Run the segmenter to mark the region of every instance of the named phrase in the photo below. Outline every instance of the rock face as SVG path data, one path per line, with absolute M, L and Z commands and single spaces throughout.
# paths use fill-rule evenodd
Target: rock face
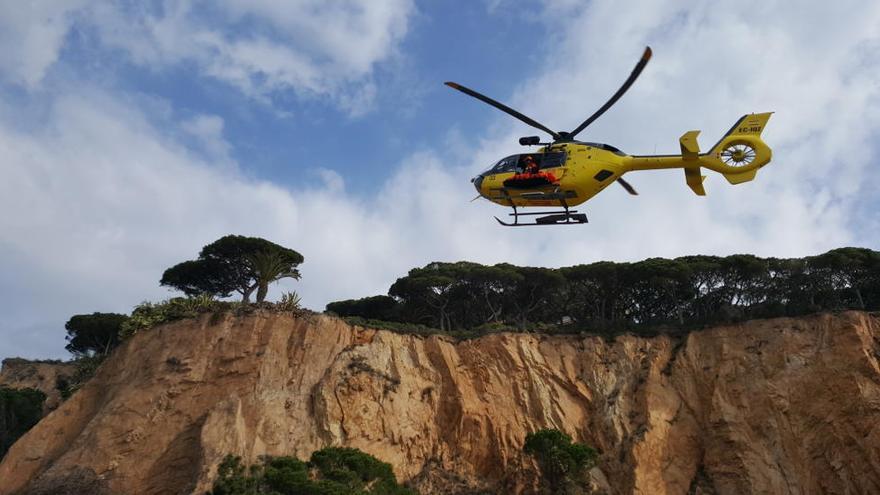
M 880 493 L 880 317 L 851 311 L 843 314 L 756 321 L 695 332 L 684 339 L 621 337 L 611 342 L 595 337 L 499 334 L 457 343 L 443 337 L 425 338 L 359 328 L 325 316 L 302 320 L 279 314 L 212 317 L 174 323 L 135 335 L 114 352 L 89 383 L 17 442 L 0 465 L 0 493 L 202 493 L 209 488 L 221 458 L 229 452 L 251 461 L 264 454 L 293 454 L 306 459 L 312 451 L 330 445 L 354 446 L 392 464 L 398 477 L 426 493 L 532 491 L 535 467 L 519 453 L 526 433 L 545 427 L 555 427 L 600 450 L 601 456 L 594 478 L 609 494 Z
M 61 395 L 56 386 L 59 378 L 72 376 L 76 367 L 71 363 L 39 361 L 34 361 L 18 358 L 3 359 L 0 371 L 0 387 L 5 387 L 18 389 L 25 388 L 31 388 L 39 390 L 46 394 L 46 400 L 44 404 L 44 413 L 56 409 L 61 402 Z

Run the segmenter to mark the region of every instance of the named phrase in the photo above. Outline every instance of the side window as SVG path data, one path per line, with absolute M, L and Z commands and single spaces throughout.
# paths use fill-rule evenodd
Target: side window
M 546 153 L 541 156 L 539 163 L 539 167 L 542 169 L 549 168 L 560 167 L 565 165 L 566 157 L 566 152 L 554 152 L 552 153 Z

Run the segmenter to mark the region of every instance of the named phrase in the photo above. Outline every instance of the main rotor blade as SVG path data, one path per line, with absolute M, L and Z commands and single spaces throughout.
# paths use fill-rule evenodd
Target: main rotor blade
M 629 194 L 634 195 L 638 195 L 637 191 L 633 188 L 634 187 L 622 178 L 619 178 L 616 180 Z
M 647 46 L 642 56 L 630 75 L 617 92 L 598 110 L 569 134 L 568 138 L 572 138 L 597 119 L 606 111 L 617 102 L 618 99 L 625 93 L 638 77 L 652 56 L 652 50 Z
M 466 87 L 460 85 L 454 82 L 445 82 L 444 84 L 452 88 L 460 91 L 466 94 L 492 106 L 514 117 L 531 126 L 541 130 L 551 135 L 555 139 L 559 139 L 560 135 L 556 132 L 551 130 L 545 126 L 525 115 L 505 105 L 479 93 Z

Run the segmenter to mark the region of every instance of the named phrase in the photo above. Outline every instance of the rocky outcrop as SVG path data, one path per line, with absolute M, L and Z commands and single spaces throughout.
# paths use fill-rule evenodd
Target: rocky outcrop
M 4 387 L 17 389 L 30 388 L 39 390 L 46 394 L 46 400 L 44 404 L 44 412 L 48 412 L 58 407 L 62 399 L 57 385 L 59 380 L 72 376 L 75 371 L 75 364 L 56 361 L 36 361 L 17 358 L 8 358 L 3 360 L 0 369 L 0 387 Z
M 315 450 L 328 445 L 354 446 L 392 464 L 398 476 L 426 493 L 531 491 L 534 481 L 533 465 L 519 453 L 526 433 L 545 427 L 558 428 L 602 451 L 594 479 L 610 493 L 703 494 L 780 493 L 880 493 L 880 319 L 867 313 L 851 313 L 765 320 L 694 332 L 685 338 L 621 336 L 610 342 L 594 336 L 551 336 L 531 334 L 498 334 L 457 343 L 445 337 L 421 337 L 355 327 L 326 316 L 298 320 L 281 314 L 211 317 L 174 323 L 139 333 L 118 348 L 89 383 L 17 442 L 0 465 L 0 493 L 142 493 L 146 494 L 203 493 L 210 485 L 220 459 L 229 452 L 251 461 L 264 454 L 293 454 L 305 459 Z

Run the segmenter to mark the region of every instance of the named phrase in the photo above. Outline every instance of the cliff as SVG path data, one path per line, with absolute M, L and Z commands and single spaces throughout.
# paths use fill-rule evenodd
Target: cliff
M 70 363 L 47 361 L 35 361 L 18 358 L 8 358 L 3 360 L 0 369 L 0 386 L 17 389 L 26 388 L 31 388 L 39 390 L 46 394 L 46 400 L 44 404 L 44 412 L 48 412 L 58 407 L 61 402 L 61 395 L 57 387 L 58 379 L 72 376 L 75 371 L 75 365 Z
M 228 452 L 252 461 L 262 454 L 294 454 L 302 458 L 326 445 L 354 446 L 392 464 L 398 477 L 428 494 L 484 490 L 529 491 L 533 466 L 519 454 L 526 432 L 553 426 L 600 450 L 601 458 L 593 480 L 609 494 L 880 493 L 880 317 L 852 311 L 843 314 L 764 320 L 694 332 L 685 338 L 621 336 L 610 342 L 594 336 L 551 336 L 531 334 L 499 334 L 457 343 L 445 337 L 422 337 L 358 328 L 327 316 L 299 320 L 282 314 L 211 317 L 178 322 L 136 334 L 113 353 L 90 382 L 17 442 L 0 465 L 0 493 L 203 493 L 211 484 L 218 461 Z

